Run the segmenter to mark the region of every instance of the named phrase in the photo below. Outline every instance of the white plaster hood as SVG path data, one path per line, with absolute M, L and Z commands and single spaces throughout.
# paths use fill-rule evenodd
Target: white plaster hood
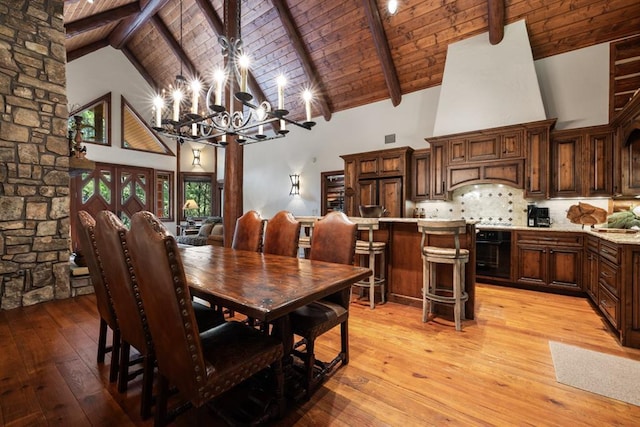
M 525 21 L 521 20 L 505 27 L 503 40 L 497 45 L 490 45 L 488 32 L 449 45 L 434 127 L 434 136 L 438 136 L 542 120 L 547 119 L 535 69 Z

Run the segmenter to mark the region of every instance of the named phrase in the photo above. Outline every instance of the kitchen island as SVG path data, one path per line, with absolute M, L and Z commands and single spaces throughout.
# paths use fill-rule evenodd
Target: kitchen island
M 401 218 L 383 217 L 378 219 L 355 217 L 349 217 L 354 223 L 363 223 L 378 222 L 380 228 L 374 231 L 374 240 L 385 242 L 387 246 L 386 287 L 387 301 L 418 307 L 422 307 L 422 287 L 423 283 L 422 272 L 423 267 L 420 244 L 422 236 L 417 227 L 418 218 Z M 461 237 L 461 247 L 470 250 L 470 257 L 465 269 L 465 285 L 469 298 L 465 305 L 466 319 L 474 319 L 475 295 L 475 239 L 476 235 L 475 228 L 476 221 L 467 221 L 466 234 Z M 437 270 L 438 283 L 445 287 L 452 285 L 452 273 L 451 266 L 445 265 L 438 265 Z M 449 236 L 429 236 L 426 244 L 436 246 L 453 247 L 453 238 Z M 435 312 L 453 320 L 453 310 L 451 306 L 436 304 Z M 295 219 L 307 224 L 319 218 L 304 216 Z M 376 266 L 377 271 L 382 266 Z M 366 239 L 366 235 L 359 238 Z

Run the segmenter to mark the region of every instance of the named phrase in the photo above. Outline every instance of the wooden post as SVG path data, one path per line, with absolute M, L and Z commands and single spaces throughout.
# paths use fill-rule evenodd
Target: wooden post
M 243 147 L 236 142 L 236 137 L 227 136 L 227 140 L 228 144 L 225 149 L 225 163 L 223 201 L 224 247 L 231 247 L 232 240 L 234 235 L 236 219 L 240 217 L 243 213 Z M 228 39 L 240 37 L 240 0 L 224 0 L 224 34 Z M 236 109 L 238 110 L 242 108 L 241 104 L 236 101 L 230 91 L 226 91 L 226 106 L 229 107 L 233 101 L 237 103 Z

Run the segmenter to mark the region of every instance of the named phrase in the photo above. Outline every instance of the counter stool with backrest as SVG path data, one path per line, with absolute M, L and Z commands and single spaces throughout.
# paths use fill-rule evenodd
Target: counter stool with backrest
M 301 223 L 301 232 L 298 243 L 299 248 L 303 250 L 303 258 L 309 258 L 309 254 L 311 246 L 311 241 L 313 233 L 313 229 L 316 222 L 318 218 L 312 218 L 305 217 L 296 219 Z
M 356 244 L 355 253 L 359 258 L 359 264 L 363 265 L 364 258 L 368 258 L 368 266 L 373 272 L 369 278 L 358 282 L 354 285 L 364 288 L 368 288 L 370 305 L 371 310 L 375 308 L 375 289 L 379 287 L 381 295 L 381 302 L 385 304 L 385 286 L 386 282 L 385 273 L 386 267 L 385 258 L 386 242 L 374 241 L 374 230 L 379 230 L 379 224 L 377 219 L 365 219 L 364 222 L 357 222 L 359 231 L 365 232 L 366 240 L 357 240 Z M 376 257 L 380 258 L 380 268 L 376 269 Z
M 465 319 L 464 304 L 468 299 L 468 295 L 465 290 L 465 265 L 469 260 L 469 250 L 460 248 L 460 235 L 466 234 L 466 220 L 418 220 L 418 229 L 422 233 L 421 248 L 423 263 L 423 322 L 428 321 L 428 316 L 433 314 L 433 303 L 440 303 L 454 306 L 454 317 L 456 330 L 461 331 L 461 319 Z M 438 287 L 436 269 L 437 264 L 451 264 L 453 268 L 453 281 L 452 288 Z M 454 247 L 440 247 L 426 245 L 428 235 L 447 236 L 452 236 L 454 241 Z

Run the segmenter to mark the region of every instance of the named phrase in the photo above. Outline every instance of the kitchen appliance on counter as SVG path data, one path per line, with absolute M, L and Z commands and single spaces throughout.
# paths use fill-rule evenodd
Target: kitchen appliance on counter
M 549 208 L 543 207 L 538 207 L 532 204 L 527 206 L 527 225 L 530 227 L 550 227 L 551 223 L 549 212 Z
M 496 277 L 510 279 L 511 257 L 511 231 L 503 230 L 479 230 L 476 234 L 476 275 L 481 276 Z

